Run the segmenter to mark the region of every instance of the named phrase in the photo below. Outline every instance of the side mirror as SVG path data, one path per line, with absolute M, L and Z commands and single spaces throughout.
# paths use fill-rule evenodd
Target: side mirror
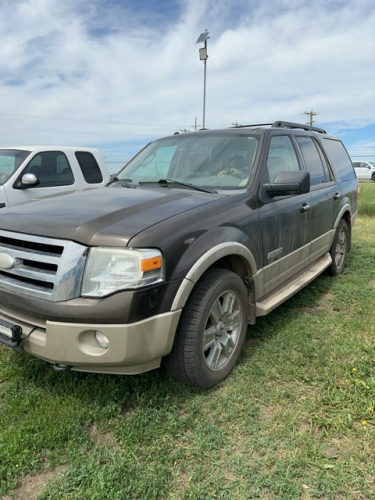
M 271 184 L 264 184 L 264 188 L 267 193 L 270 197 L 295 195 L 308 193 L 310 190 L 310 173 L 305 171 L 285 171 L 283 172 L 279 172 L 274 180 Z
M 15 189 L 27 189 L 31 187 L 35 187 L 39 185 L 40 182 L 36 175 L 32 173 L 27 173 L 22 176 L 21 180 L 17 182 L 14 186 Z

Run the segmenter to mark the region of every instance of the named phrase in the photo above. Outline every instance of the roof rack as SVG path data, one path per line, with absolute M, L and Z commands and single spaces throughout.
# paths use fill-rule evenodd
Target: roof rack
M 274 124 L 270 123 L 261 123 L 259 124 L 255 124 L 239 125 L 235 125 L 232 127 L 228 127 L 231 128 L 244 128 L 251 127 L 266 126 L 270 126 Z
M 326 131 L 323 129 L 316 127 L 303 124 L 281 121 L 275 121 L 272 125 L 272 127 L 286 128 L 295 129 L 302 129 L 308 131 L 313 131 L 318 132 L 326 135 Z
M 303 124 L 283 121 L 276 121 L 272 123 L 245 124 L 247 125 L 236 125 L 229 128 L 243 128 L 254 127 L 269 126 L 278 128 L 301 129 L 308 131 L 314 131 L 319 133 L 326 134 L 325 130 L 320 128 Z

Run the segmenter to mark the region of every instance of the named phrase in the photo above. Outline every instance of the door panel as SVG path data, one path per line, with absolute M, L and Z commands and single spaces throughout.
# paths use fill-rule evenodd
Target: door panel
M 309 261 L 310 249 L 310 215 L 311 193 L 290 196 L 269 198 L 263 193 L 261 197 L 263 201 L 259 207 L 260 224 L 262 235 L 262 275 L 263 287 L 262 294 L 266 294 L 307 265 Z M 266 162 L 263 169 L 263 183 L 271 182 L 280 171 L 296 171 L 301 170 L 297 155 L 289 135 L 278 135 L 271 137 Z

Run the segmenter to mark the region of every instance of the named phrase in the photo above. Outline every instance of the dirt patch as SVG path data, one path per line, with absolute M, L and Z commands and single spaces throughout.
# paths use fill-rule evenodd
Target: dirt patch
M 274 423 L 277 419 L 280 413 L 281 409 L 270 406 L 266 406 L 264 405 L 260 407 L 260 411 L 259 418 L 261 422 L 268 426 L 269 425 Z
M 48 481 L 52 479 L 58 474 L 62 474 L 65 468 L 53 468 L 42 472 L 34 476 L 26 476 L 21 478 L 15 491 L 13 495 L 11 496 L 6 495 L 1 497 L 2 500 L 36 500 L 41 493 L 44 487 Z
M 328 294 L 325 294 L 321 297 L 317 306 L 307 306 L 291 310 L 294 312 L 306 312 L 310 314 L 315 314 L 321 312 L 326 312 L 330 313 L 334 312 L 334 308 L 332 304 L 333 303 L 331 303 L 335 296 L 331 293 L 326 293 Z
M 330 447 L 329 445 L 325 450 L 325 455 L 330 458 L 334 458 L 339 460 L 349 456 L 352 451 L 352 446 L 349 440 L 336 438 L 332 440 Z
M 375 287 L 375 280 L 371 280 L 373 281 L 370 281 L 370 285 L 373 287 Z
M 119 447 L 119 445 L 117 441 L 113 438 L 112 433 L 108 431 L 106 432 L 99 432 L 95 424 L 93 424 L 88 427 L 88 433 L 91 440 L 94 444 L 96 444 L 113 447 Z
M 121 415 L 123 416 L 127 416 L 131 414 L 135 410 L 132 410 L 129 406 L 125 405 L 123 407 L 122 405 L 121 411 Z

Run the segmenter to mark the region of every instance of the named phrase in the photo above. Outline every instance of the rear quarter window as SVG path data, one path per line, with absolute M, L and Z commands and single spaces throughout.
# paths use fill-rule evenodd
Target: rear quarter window
M 103 180 L 102 173 L 98 164 L 94 156 L 89 152 L 76 152 L 75 155 L 80 167 L 84 178 L 86 182 L 90 184 L 101 183 Z
M 342 181 L 349 181 L 356 178 L 353 166 L 350 158 L 342 142 L 336 139 L 322 138 L 323 144 L 328 154 L 328 157 L 338 177 Z

